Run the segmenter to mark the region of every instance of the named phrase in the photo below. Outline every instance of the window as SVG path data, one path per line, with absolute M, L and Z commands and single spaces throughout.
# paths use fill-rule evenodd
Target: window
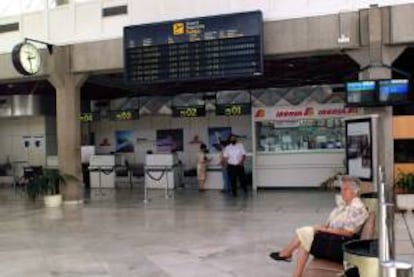
M 46 9 L 45 8 L 45 1 L 43 0 L 21 0 L 22 2 L 22 12 L 25 13 L 37 11 Z
M 20 12 L 19 2 L 17 1 L 9 0 L 7 1 L 0 1 L 0 16 L 3 17 L 15 15 L 18 15 Z
M 394 162 L 397 163 L 414 163 L 414 139 L 395 139 L 394 142 Z
M 12 0 L 1 0 L 0 3 L 0 17 L 4 17 L 9 16 L 18 15 L 22 13 L 26 13 L 31 12 L 43 10 L 45 7 L 45 1 L 43 0 L 18 0 L 20 1 Z
M 49 0 L 49 8 L 54 8 L 60 6 L 69 4 L 70 0 Z

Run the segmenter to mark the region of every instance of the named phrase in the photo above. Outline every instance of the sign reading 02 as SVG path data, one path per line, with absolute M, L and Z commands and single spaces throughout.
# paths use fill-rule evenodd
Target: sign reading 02
M 179 107 L 176 106 L 172 107 L 172 113 L 173 117 L 202 117 L 206 115 L 206 113 L 205 106 L 189 106 Z
M 27 42 L 17 44 L 12 51 L 12 61 L 15 68 L 20 74 L 25 75 L 33 75 L 39 72 L 41 65 L 41 58 L 40 54 L 39 49 L 32 44 Z
M 139 118 L 139 111 L 137 110 L 120 110 L 116 111 L 110 111 L 110 119 L 113 120 L 118 121 L 131 120 L 135 120 Z
M 216 105 L 216 115 L 234 116 L 243 115 L 247 115 L 251 113 L 251 107 L 250 103 L 247 103 L 243 104 L 228 104 Z

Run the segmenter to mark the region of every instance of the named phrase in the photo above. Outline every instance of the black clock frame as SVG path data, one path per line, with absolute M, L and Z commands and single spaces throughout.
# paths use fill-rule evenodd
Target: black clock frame
M 29 44 L 28 42 L 23 42 L 14 46 L 13 50 L 12 51 L 12 61 L 13 65 L 17 72 L 18 72 L 23 75 L 28 76 L 34 75 L 38 73 L 38 71 L 34 72 L 29 72 L 25 70 L 21 62 L 20 58 L 20 54 L 21 50 L 24 45 Z M 37 47 L 32 44 L 31 45 L 37 49 Z

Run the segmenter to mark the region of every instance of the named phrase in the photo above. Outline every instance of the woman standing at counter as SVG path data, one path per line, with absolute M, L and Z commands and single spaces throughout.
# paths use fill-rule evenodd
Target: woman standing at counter
M 200 146 L 200 149 L 198 153 L 197 160 L 197 178 L 199 186 L 199 191 L 201 192 L 205 190 L 204 185 L 206 180 L 207 170 L 207 165 L 208 161 L 207 156 L 207 148 L 206 146 L 203 142 Z

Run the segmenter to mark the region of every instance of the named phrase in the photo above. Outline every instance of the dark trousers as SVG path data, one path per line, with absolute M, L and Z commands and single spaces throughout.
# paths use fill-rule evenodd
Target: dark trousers
M 227 166 L 228 174 L 230 182 L 233 195 L 237 195 L 237 179 L 239 179 L 240 184 L 241 188 L 245 193 L 247 192 L 246 179 L 245 175 L 244 166 L 240 165 L 232 165 L 228 164 Z

